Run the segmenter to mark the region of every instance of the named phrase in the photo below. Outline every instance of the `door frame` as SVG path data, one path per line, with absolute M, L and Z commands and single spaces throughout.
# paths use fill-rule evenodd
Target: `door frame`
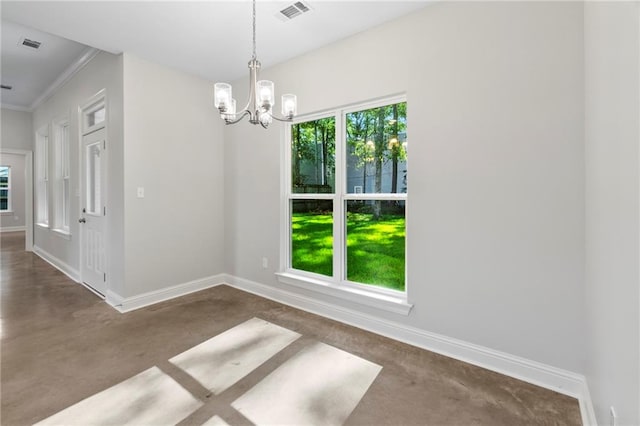
M 5 154 L 21 155 L 24 156 L 25 172 L 25 251 L 33 251 L 33 151 L 29 150 L 4 148 L 0 148 L 0 155 Z
M 79 217 L 83 217 L 82 210 L 86 204 L 86 176 L 84 152 L 84 136 L 104 128 L 105 136 L 105 145 L 108 145 L 109 137 L 108 126 L 109 118 L 109 110 L 106 89 L 102 89 L 92 96 L 78 107 L 78 141 L 79 183 L 78 187 L 80 192 L 79 213 Z M 103 223 L 103 230 L 105 237 L 103 237 L 105 269 L 106 273 L 105 282 L 105 293 L 101 294 L 85 283 L 83 273 L 82 263 L 85 255 L 84 242 L 86 237 L 84 227 L 79 226 L 79 266 L 78 271 L 81 284 L 104 300 L 109 289 L 110 262 L 109 259 L 109 246 L 110 242 L 108 230 L 108 223 L 106 218 Z M 97 124 L 91 125 L 85 120 L 87 115 L 96 110 L 100 106 L 104 106 L 105 110 L 105 119 L 101 122 Z M 108 159 L 108 155 L 104 155 L 104 171 L 105 175 L 103 196 L 105 209 L 108 204 L 108 178 L 109 172 Z

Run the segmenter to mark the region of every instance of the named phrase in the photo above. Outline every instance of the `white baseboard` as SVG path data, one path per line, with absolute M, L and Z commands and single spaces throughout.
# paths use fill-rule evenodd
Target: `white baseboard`
M 80 282 L 80 275 L 79 271 L 73 268 L 61 260 L 40 248 L 34 245 L 33 248 L 33 252 L 45 261 L 50 264 L 54 267 L 62 272 L 75 282 Z
M 7 232 L 11 232 L 26 231 L 26 226 L 15 226 L 11 227 L 1 227 L 0 229 L 0 233 Z
M 285 290 L 229 275 L 225 275 L 224 280 L 232 287 L 306 311 L 316 314 L 412 345 L 462 361 L 576 398 L 579 402 L 584 425 L 596 425 L 594 412 L 587 386 L 586 378 L 582 375 L 502 352 L 463 341 L 394 322 L 385 320 L 352 310 L 320 301 Z
M 580 407 L 583 426 L 598 426 L 594 407 L 591 399 L 587 381 L 585 378 L 584 384 L 581 395 L 579 399 L 580 403 Z
M 121 296 L 111 290 L 107 290 L 106 298 L 106 302 L 120 312 L 124 313 L 157 303 L 185 295 L 219 285 L 224 283 L 225 274 L 219 274 L 165 288 L 158 290 L 127 298 Z

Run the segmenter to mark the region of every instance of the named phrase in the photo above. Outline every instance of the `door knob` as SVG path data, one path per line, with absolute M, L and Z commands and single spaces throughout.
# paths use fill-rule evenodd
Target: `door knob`
M 80 220 L 79 218 L 79 223 L 86 223 L 86 219 L 85 218 L 81 218 Z

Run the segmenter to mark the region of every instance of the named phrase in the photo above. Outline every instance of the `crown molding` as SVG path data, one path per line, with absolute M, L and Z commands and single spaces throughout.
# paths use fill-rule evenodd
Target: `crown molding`
M 61 87 L 66 83 L 95 57 L 100 51 L 99 49 L 89 47 L 85 50 L 41 95 L 30 105 L 28 111 L 33 111 L 52 96 Z
M 32 110 L 28 107 L 14 105 L 5 103 L 0 103 L 1 108 L 6 109 L 23 112 L 32 112 Z

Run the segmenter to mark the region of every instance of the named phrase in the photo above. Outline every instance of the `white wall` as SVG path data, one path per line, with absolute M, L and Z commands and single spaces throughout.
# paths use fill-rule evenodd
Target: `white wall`
M 71 239 L 66 239 L 49 229 L 36 225 L 34 231 L 34 245 L 59 260 L 70 269 L 77 271 L 79 266 L 80 243 L 79 239 L 80 189 L 79 151 L 80 137 L 78 108 L 99 91 L 105 88 L 108 99 L 108 143 L 107 152 L 109 169 L 122 170 L 122 68 L 121 57 L 101 52 L 50 98 L 33 111 L 33 122 L 32 133 L 44 126 L 49 126 L 50 144 L 53 140 L 51 126 L 52 121 L 68 117 L 70 122 L 70 164 L 71 194 L 70 223 Z M 107 198 L 109 239 L 107 257 L 110 270 L 118 270 L 118 265 L 123 262 L 122 245 L 117 241 L 122 230 L 122 201 L 122 180 L 117 173 L 109 173 L 109 177 Z M 53 170 L 54 153 L 52 143 L 50 149 L 50 170 Z M 50 206 L 49 214 L 50 223 L 53 218 L 53 206 Z M 117 281 L 118 277 L 109 278 Z
M 213 88 L 211 82 L 146 61 L 129 54 L 124 54 L 124 99 L 125 133 L 124 155 L 125 249 L 126 257 L 124 286 L 113 291 L 125 298 L 224 273 L 223 234 L 224 218 L 222 125 L 214 112 L 212 105 Z M 144 187 L 145 198 L 137 198 L 137 187 Z
M 107 289 L 117 297 L 127 298 L 223 273 L 223 174 L 222 127 L 213 113 L 211 103 L 212 89 L 211 82 L 141 60 L 129 54 L 116 56 L 101 52 L 52 97 L 34 111 L 32 131 L 68 115 L 71 123 L 71 186 L 73 195 L 71 205 L 71 240 L 66 240 L 47 228 L 37 227 L 35 234 L 35 245 L 73 271 L 79 269 L 80 244 L 78 222 L 80 206 L 78 107 L 104 87 L 108 103 L 107 139 L 108 167 L 107 222 L 108 248 Z M 145 186 L 145 199 L 136 199 L 136 188 Z
M 583 282 L 584 278 L 583 15 L 582 3 L 502 2 L 441 2 L 405 17 L 263 71 L 261 76 L 275 81 L 277 93 L 297 93 L 302 114 L 406 91 L 408 102 L 409 174 L 408 231 L 408 282 L 410 301 L 416 305 L 408 317 L 375 312 L 368 308 L 291 288 L 287 288 L 334 304 L 577 372 L 584 371 Z M 225 223 L 226 271 L 232 275 L 280 288 L 273 274 L 279 259 L 279 202 L 281 126 L 275 125 L 267 131 L 245 124 L 228 127 L 225 132 Z M 246 79 L 234 83 L 235 96 L 241 105 Z M 262 270 L 261 257 L 268 257 L 271 267 Z
M 107 129 L 108 177 L 107 216 L 108 253 L 107 288 L 115 297 L 127 298 L 223 273 L 223 165 L 222 125 L 218 122 L 211 105 L 212 87 L 210 82 L 142 60 L 128 54 L 117 56 L 101 53 L 34 112 L 33 131 L 65 116 L 71 120 L 71 169 L 72 191 L 71 240 L 66 240 L 47 228 L 36 227 L 35 245 L 73 270 L 79 270 L 79 237 L 78 220 L 80 207 L 78 107 L 105 87 L 109 107 Z M 137 187 L 145 187 L 145 199 L 136 198 Z
M 585 75 L 586 183 L 586 296 L 587 352 L 586 375 L 599 424 L 609 424 L 609 407 L 614 406 L 619 417 L 618 425 L 640 425 L 640 278 L 639 274 L 640 242 L 640 211 L 639 207 L 640 151 L 640 106 L 639 63 L 640 11 L 639 2 L 586 2 L 585 7 Z
M 1 141 L 0 142 L 1 148 L 8 149 L 16 149 L 29 151 L 33 150 L 33 142 L 34 138 L 32 128 L 32 114 L 29 112 L 17 111 L 1 107 L 0 114 Z
M 0 228 L 24 228 L 26 224 L 25 207 L 25 197 L 26 193 L 25 180 L 25 155 L 0 153 L 0 165 L 11 167 L 10 186 L 11 208 L 11 212 L 0 213 Z

